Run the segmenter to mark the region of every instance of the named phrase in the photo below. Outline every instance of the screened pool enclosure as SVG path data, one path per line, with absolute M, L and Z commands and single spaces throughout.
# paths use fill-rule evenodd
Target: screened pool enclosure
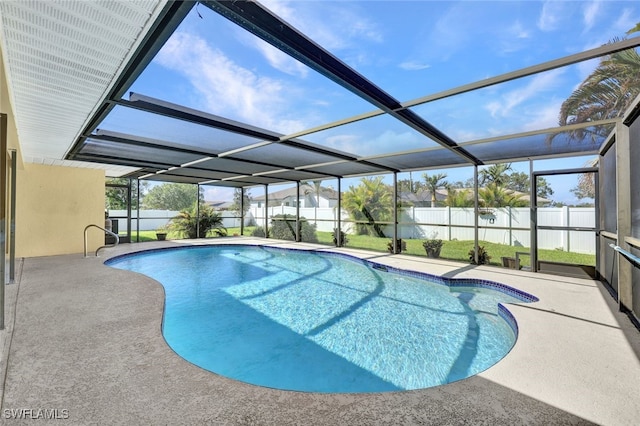
M 230 233 L 247 234 L 427 256 L 427 240 L 443 240 L 442 257 L 481 262 L 486 251 L 497 265 L 562 273 L 564 264 L 574 265 L 571 273 L 595 276 L 607 282 L 624 307 L 640 313 L 640 286 L 635 285 L 639 272 L 610 246 L 617 246 L 630 253 L 640 254 L 640 222 L 636 167 L 638 101 L 628 100 L 624 111 L 551 126 L 539 119 L 543 112 L 559 116 L 558 106 L 576 86 L 569 82 L 541 90 L 542 82 L 568 75 L 579 75 L 584 66 L 612 56 L 636 53 L 639 37 L 619 38 L 583 51 L 567 43 L 565 56 L 550 56 L 538 63 L 505 60 L 502 72 L 490 74 L 483 61 L 451 69 L 450 79 L 434 78 L 427 71 L 415 85 L 401 85 L 401 80 L 414 78 L 385 62 L 383 56 L 369 61 L 334 42 L 305 19 L 309 1 L 287 5 L 237 1 L 205 1 L 201 2 L 168 2 L 69 152 L 66 160 L 111 164 L 128 168 L 122 177 L 134 195 L 117 215 L 120 232 L 143 231 L 145 201 L 136 198 L 141 186 L 176 183 L 192 185 L 194 194 L 211 194 L 205 198 L 223 216 Z M 202 102 L 165 88 L 173 83 L 170 74 L 153 81 L 160 66 L 185 74 L 193 85 L 211 85 L 225 73 L 230 74 L 228 95 Z M 371 2 L 389 21 L 380 23 L 398 44 L 406 34 L 421 28 L 402 28 L 398 22 L 439 2 Z M 582 205 L 557 204 L 549 195 L 563 179 L 587 180 L 595 188 Z M 260 50 L 281 73 L 277 88 L 287 96 L 276 99 L 272 72 L 258 58 Z M 525 173 L 517 189 L 502 187 L 499 172 L 504 176 Z M 244 97 L 260 100 L 250 112 L 242 115 L 233 105 L 247 101 Z M 401 70 L 429 69 L 413 62 L 402 62 Z M 363 2 L 346 3 L 341 7 L 356 14 Z M 249 80 L 259 89 L 247 95 L 240 88 Z M 232 51 L 238 67 L 227 67 L 230 60 L 219 52 Z M 518 100 L 525 93 L 538 101 L 533 107 Z M 385 71 L 370 78 L 373 62 Z M 205 32 L 214 41 L 213 47 L 202 44 Z M 430 38 L 415 49 L 429 52 Z M 500 61 L 487 50 L 486 63 Z M 295 102 L 296 107 L 286 113 L 282 105 Z M 314 89 L 299 91 L 301 80 Z M 329 2 L 326 7 L 339 8 L 342 2 Z M 200 218 L 201 203 L 196 204 L 194 214 Z M 560 41 L 580 35 L 567 33 Z

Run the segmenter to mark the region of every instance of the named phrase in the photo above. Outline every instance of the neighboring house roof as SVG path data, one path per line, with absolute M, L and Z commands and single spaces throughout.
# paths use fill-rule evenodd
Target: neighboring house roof
M 424 203 L 429 204 L 431 201 L 431 192 L 425 189 L 421 189 L 416 192 L 405 191 L 401 191 L 398 196 L 401 201 L 410 202 L 416 204 Z M 269 199 L 270 203 L 279 201 L 296 196 L 296 188 L 293 187 L 278 191 L 269 194 Z M 338 200 L 338 192 L 330 188 L 322 187 L 320 193 L 323 198 L 331 200 Z M 300 196 L 309 195 L 315 196 L 315 189 L 310 185 L 305 184 L 300 186 Z M 528 202 L 530 197 L 528 193 L 524 193 L 507 189 L 505 191 L 508 195 L 517 197 Z M 444 188 L 436 189 L 436 201 L 443 202 L 447 200 L 448 190 Z M 550 204 L 553 201 L 542 197 L 538 197 L 538 205 Z M 252 201 L 265 201 L 265 195 L 252 197 Z M 451 188 L 458 191 L 473 191 L 473 188 Z
M 423 202 L 431 203 L 431 193 L 429 190 L 421 189 L 416 192 L 402 191 L 398 194 L 401 201 L 406 201 L 414 203 L 425 203 Z M 446 200 L 447 196 L 447 189 L 437 189 L 436 192 L 436 201 L 442 201 Z
M 297 193 L 296 187 L 288 188 L 268 194 L 269 202 L 283 200 L 292 197 L 296 197 Z M 338 200 L 338 193 L 333 188 L 321 187 L 320 192 L 320 196 L 326 199 L 333 200 Z M 310 185 L 304 184 L 300 186 L 300 196 L 311 195 L 315 196 L 315 188 Z M 252 197 L 252 201 L 265 201 L 265 195 Z
M 530 194 L 509 189 L 504 189 L 505 193 L 510 196 L 516 197 L 521 200 L 528 201 L 530 200 Z M 538 196 L 537 201 L 539 205 L 550 204 L 552 200 L 542 197 Z M 473 188 L 452 188 L 453 190 L 460 191 L 468 191 L 473 192 Z M 480 187 L 479 190 L 483 190 L 483 187 Z M 446 188 L 445 190 L 444 189 L 446 195 Z
M 231 208 L 233 206 L 234 202 L 230 201 L 208 201 L 207 204 L 216 210 L 227 210 Z

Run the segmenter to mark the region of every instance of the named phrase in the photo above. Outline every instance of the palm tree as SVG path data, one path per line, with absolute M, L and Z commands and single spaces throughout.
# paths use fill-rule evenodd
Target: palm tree
M 309 181 L 305 184 L 313 188 L 313 192 L 316 196 L 316 200 L 315 207 L 319 207 L 320 203 L 320 199 L 321 187 L 322 180 L 317 180 L 313 181 Z M 305 191 L 305 195 L 310 192 L 312 191 Z
M 528 201 L 520 199 L 518 196 L 512 195 L 512 193 L 494 182 L 479 190 L 478 194 L 480 203 L 484 208 L 499 207 L 524 207 L 528 205 Z
M 428 190 L 431 196 L 431 208 L 435 207 L 437 199 L 436 198 L 436 193 L 437 189 L 443 187 L 447 187 L 449 183 L 445 180 L 448 174 L 438 174 L 430 176 L 424 172 L 423 177 L 425 181 L 427 190 Z
M 473 196 L 472 191 L 468 189 L 462 189 L 458 190 L 452 188 L 448 190 L 447 197 L 444 203 L 449 207 L 473 207 L 475 203 Z
M 207 233 L 212 229 L 219 236 L 226 236 L 227 231 L 223 224 L 223 220 L 220 214 L 214 211 L 213 208 L 207 205 L 201 204 L 199 213 L 200 215 L 198 221 L 198 213 L 195 206 L 190 210 L 182 210 L 178 215 L 171 219 L 170 230 L 174 231 L 180 235 L 192 239 L 199 237 L 204 239 Z
M 627 35 L 631 34 L 635 32 L 640 32 L 640 23 L 637 23 L 635 27 L 626 32 Z
M 559 122 L 560 126 L 621 117 L 640 92 L 640 56 L 635 49 L 628 49 L 623 51 L 613 53 L 602 58 L 598 66 L 563 103 L 559 115 Z M 607 136 L 608 130 L 583 128 L 570 131 L 567 134 L 571 140 L 582 141 L 586 139 L 595 142 Z M 557 134 L 548 137 L 550 143 Z
M 483 186 L 494 184 L 500 187 L 504 187 L 507 182 L 508 182 L 509 178 L 507 174 L 508 171 L 512 170 L 511 163 L 501 163 L 499 164 L 493 164 L 487 168 L 480 170 L 479 175 L 479 184 Z
M 381 225 L 375 221 L 386 221 L 390 219 L 392 215 L 392 193 L 388 185 L 384 184 L 382 175 L 374 178 L 362 178 L 360 184 L 356 187 L 350 186 L 348 191 L 344 194 L 342 202 L 342 207 L 349 212 L 352 219 L 357 222 L 367 221 L 369 223 L 356 223 L 356 232 L 360 235 L 368 234 L 380 237 L 385 237 Z

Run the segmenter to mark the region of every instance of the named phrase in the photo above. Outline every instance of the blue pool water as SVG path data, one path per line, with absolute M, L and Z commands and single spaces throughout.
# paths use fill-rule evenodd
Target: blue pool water
M 401 273 L 343 255 L 240 245 L 219 245 L 149 251 L 113 259 L 107 262 L 111 266 L 138 272 L 154 278 L 164 286 L 166 295 L 163 331 L 167 343 L 181 356 L 204 369 L 245 382 L 280 389 L 320 392 L 375 392 L 424 388 L 463 379 L 487 369 L 506 355 L 516 342 L 515 321 L 499 303 L 534 301 L 535 297 L 504 286 L 501 291 L 490 289 L 493 284 L 485 281 L 426 279 L 420 274 Z

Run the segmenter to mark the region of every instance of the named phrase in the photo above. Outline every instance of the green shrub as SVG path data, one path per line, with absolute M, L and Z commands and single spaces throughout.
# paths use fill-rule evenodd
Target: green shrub
M 272 217 L 272 224 L 269 230 L 269 237 L 272 238 L 286 240 L 295 241 L 296 231 L 296 221 L 293 215 L 280 214 Z M 301 241 L 317 243 L 318 241 L 315 226 L 310 224 L 304 217 L 300 217 L 300 221 Z
M 338 229 L 334 228 L 332 235 L 333 244 L 337 247 L 340 246 L 340 247 L 344 247 L 348 243 L 348 239 L 345 232 L 344 231 L 340 231 L 340 245 L 338 245 L 337 237 L 337 233 Z
M 252 231 L 251 236 L 257 237 L 266 238 L 267 236 L 263 227 L 259 226 Z
M 396 242 L 396 253 L 402 253 L 400 252 L 406 251 L 406 242 L 401 239 L 397 239 Z M 387 249 L 390 253 L 394 253 L 393 244 L 393 240 L 390 240 L 387 245 Z
M 478 265 L 487 264 L 489 264 L 491 258 L 486 251 L 484 246 L 479 246 L 478 249 Z M 476 264 L 475 261 L 475 250 L 471 249 L 468 254 L 469 254 L 469 259 L 472 264 Z
M 172 218 L 168 229 L 174 232 L 179 236 L 193 239 L 198 237 L 205 238 L 208 232 L 213 230 L 216 235 L 221 236 L 227 236 L 226 228 L 223 225 L 223 221 L 221 215 L 213 210 L 210 206 L 204 205 L 200 205 L 199 213 L 200 217 L 198 222 L 198 212 L 195 206 L 190 210 L 183 210 L 176 216 Z
M 423 246 L 425 250 L 428 257 L 431 258 L 438 258 L 440 255 L 441 249 L 443 245 L 443 241 L 440 239 L 430 239 L 423 242 Z

